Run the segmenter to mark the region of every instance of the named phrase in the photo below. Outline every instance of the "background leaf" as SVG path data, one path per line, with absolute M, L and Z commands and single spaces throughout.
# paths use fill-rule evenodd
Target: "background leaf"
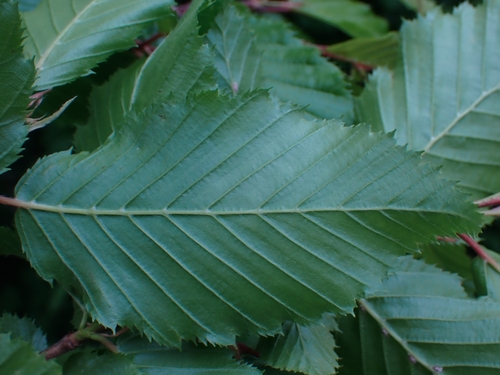
M 328 328 L 322 325 L 313 325 L 305 327 L 289 321 L 284 323 L 283 328 L 283 335 L 278 335 L 272 338 L 263 338 L 259 341 L 259 345 L 256 350 L 261 354 L 260 359 L 265 365 L 285 370 L 299 372 L 312 375 L 328 375 L 336 373 L 338 356 L 335 352 L 335 342 L 332 334 Z
M 293 319 L 302 324 L 317 321 L 323 312 L 349 313 L 355 298 L 382 276 L 399 255 L 416 250 L 416 243 L 432 240 L 437 233 L 476 232 L 480 217 L 453 188 L 453 184 L 439 178 L 437 171 L 420 163 L 420 156 L 396 146 L 390 136 L 369 133 L 367 125 L 348 128 L 339 122 L 307 122 L 296 108 L 284 107 L 270 100 L 267 93 L 259 91 L 229 99 L 214 92 L 201 94 L 186 102 L 159 105 L 137 118 L 132 118 L 100 148 L 91 154 L 62 152 L 43 159 L 18 184 L 16 223 L 27 255 L 39 274 L 47 280 L 56 279 L 66 286 L 81 285 L 86 292 L 86 304 L 93 317 L 106 326 L 135 326 L 143 333 L 166 345 L 178 345 L 180 339 L 198 339 L 228 345 L 234 343 L 235 335 L 250 331 L 265 334 L 279 333 L 282 321 Z
M 139 60 L 129 67 L 113 75 L 110 81 L 101 86 L 94 89 L 89 99 L 90 117 L 87 125 L 79 127 L 75 135 L 75 144 L 78 150 L 91 151 L 102 145 L 111 133 L 119 128 L 129 113 L 133 111 L 140 112 L 154 101 L 171 100 L 184 100 L 189 93 L 201 91 L 215 86 L 213 62 L 213 56 L 208 47 L 204 42 L 203 37 L 198 35 L 198 12 L 201 7 L 202 13 L 211 13 L 210 2 L 198 1 L 191 5 L 190 9 L 176 28 L 160 45 L 148 59 Z M 209 15 L 203 18 L 208 19 Z
M 388 31 L 388 27 L 387 23 L 384 19 L 377 16 L 371 11 L 370 6 L 359 1 L 353 0 L 300 0 L 301 6 L 296 9 L 297 12 L 310 16 L 337 27 L 346 33 L 354 37 L 365 37 L 381 35 Z
M 400 55 L 399 48 L 399 34 L 395 32 L 391 32 L 382 36 L 361 38 L 352 39 L 347 41 L 329 46 L 326 49 L 327 52 L 346 58 L 352 61 L 363 63 L 375 66 L 386 66 L 393 69 L 399 61 Z
M 8 170 L 8 166 L 19 158 L 19 153 L 28 133 L 28 127 L 24 125 L 28 105 L 30 101 L 31 87 L 34 77 L 34 68 L 32 62 L 24 59 L 21 45 L 22 39 L 21 23 L 16 4 L 3 0 L 0 3 L 0 38 L 1 42 L 0 47 L 0 175 Z
M 23 14 L 27 37 L 25 51 L 28 57 L 35 57 L 38 78 L 35 83 L 37 90 L 42 90 L 67 83 L 77 78 L 91 73 L 91 69 L 115 52 L 130 48 L 135 45 L 134 39 L 138 36 L 148 23 L 166 16 L 170 13 L 169 5 L 173 5 L 175 1 L 153 0 L 144 3 L 131 0 L 42 0 L 36 9 Z
M 461 186 L 478 198 L 500 191 L 500 91 L 500 69 L 497 63 L 500 52 L 500 0 L 486 0 L 483 5 L 475 8 L 468 4 L 461 5 L 452 15 L 444 14 L 439 10 L 431 12 L 425 17 L 404 24 L 401 31 L 401 48 L 402 60 L 393 73 L 383 69 L 376 71 L 357 106 L 357 114 L 360 119 L 388 132 L 396 129 L 396 137 L 399 144 L 407 144 L 412 149 L 425 151 L 425 158 L 444 166 L 443 171 L 449 178 L 460 181 Z
M 133 362 L 133 358 L 128 356 L 108 353 L 101 355 L 97 355 L 97 353 L 84 352 L 71 355 L 64 364 L 64 375 L 137 375 L 145 375 Z
M 45 336 L 40 328 L 37 328 L 33 321 L 25 317 L 24 318 L 20 318 L 14 315 L 4 313 L 0 318 L 0 333 L 10 333 L 11 339 L 19 338 L 26 342 L 30 342 L 35 350 L 39 352 L 47 348 L 47 341 Z
M 261 75 L 258 81 L 258 88 L 271 88 L 271 92 L 284 102 L 295 103 L 306 107 L 305 111 L 314 117 L 327 119 L 336 118 L 341 119 L 349 125 L 352 120 L 352 114 L 353 102 L 342 72 L 333 64 L 322 58 L 319 51 L 316 47 L 305 45 L 303 41 L 295 37 L 292 31 L 282 22 L 254 17 L 250 17 L 247 22 L 257 37 L 257 47 L 262 52 L 261 69 Z
M 24 341 L 18 338 L 11 339 L 9 334 L 2 334 L 0 336 L 0 373 L 4 374 L 29 375 L 33 374 L 48 375 L 58 375 L 63 374 L 60 367 L 55 361 L 46 361 L 44 356 L 37 354 L 33 349 L 30 343 Z
M 398 374 L 463 374 L 467 373 L 498 374 L 500 370 L 497 359 L 500 348 L 498 332 L 500 321 L 498 312 L 500 306 L 497 302 L 469 299 L 461 287 L 459 278 L 419 261 L 407 257 L 403 261 L 403 269 L 395 272 L 384 281 L 380 287 L 380 292 L 375 292 L 369 298 L 360 301 L 359 318 L 355 321 L 349 318 L 341 319 L 339 323 L 344 336 L 338 335 L 337 340 L 341 347 L 338 354 L 346 356 L 346 362 L 342 361 L 341 374 L 369 374 L 373 373 Z M 358 335 L 357 344 L 349 347 L 349 342 L 355 341 Z M 357 345 L 358 351 L 352 351 Z
M 244 363 L 240 363 L 233 359 L 234 352 L 226 348 L 203 347 L 203 346 L 196 347 L 193 345 L 185 344 L 180 352 L 178 349 L 167 348 L 150 342 L 144 338 L 137 335 L 129 335 L 129 336 L 119 340 L 118 345 L 120 351 L 133 358 L 133 363 L 146 375 L 154 375 L 167 373 L 174 375 L 188 374 L 192 375 L 219 374 L 223 373 L 229 375 L 260 375 L 261 371 Z

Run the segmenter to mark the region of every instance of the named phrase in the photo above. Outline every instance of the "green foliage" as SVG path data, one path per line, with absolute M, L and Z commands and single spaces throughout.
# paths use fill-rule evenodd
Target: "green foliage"
M 0 317 L 0 373 L 161 375 L 166 374 L 356 374 L 499 374 L 500 257 L 474 241 L 485 221 L 481 216 L 497 212 L 495 196 L 472 205 L 471 200 L 499 192 L 500 138 L 498 119 L 500 0 L 488 0 L 477 8 L 466 3 L 449 15 L 426 1 L 404 1 L 420 13 L 416 20 L 403 22 L 401 32 L 387 30 L 387 22 L 372 11 L 370 5 L 352 0 L 259 1 L 195 0 L 188 6 L 164 0 L 146 2 L 107 0 L 61 0 L 21 1 L 21 18 L 13 1 L 0 0 L 0 180 L 2 210 L 0 240 L 1 267 L 27 260 L 40 277 L 56 287 L 37 296 L 47 307 L 46 315 L 32 315 L 45 330 L 47 320 L 65 331 L 46 335 L 18 308 Z M 72 296 L 71 316 L 59 321 L 54 312 Z M 54 117 L 63 111 L 56 124 L 38 130 L 39 116 Z M 316 43 L 309 25 L 332 33 Z M 2 300 L 20 301 L 14 287 L 1 293 Z M 17 157 L 30 130 L 25 156 L 5 173 Z M 74 148 L 52 154 L 60 140 Z M 62 104 L 78 94 L 67 110 Z M 381 67 L 365 82 L 374 65 Z M 59 140 L 50 135 L 62 129 Z M 33 89 L 37 100 L 29 104 Z

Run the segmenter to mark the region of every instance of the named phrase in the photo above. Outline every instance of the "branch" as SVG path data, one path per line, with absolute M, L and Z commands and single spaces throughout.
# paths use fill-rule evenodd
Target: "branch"
M 243 0 L 242 3 L 250 9 L 254 11 L 272 13 L 286 13 L 294 11 L 303 6 L 302 2 L 278 1 L 252 0 Z
M 108 335 L 99 332 L 105 330 L 105 327 L 96 322 L 90 324 L 85 328 L 80 329 L 75 332 L 70 333 L 64 336 L 63 338 L 53 345 L 41 352 L 45 357 L 48 360 L 58 357 L 81 346 L 84 341 L 89 340 L 98 341 L 112 352 L 115 353 L 119 353 L 118 348 L 104 336 Z M 119 332 L 120 334 L 126 331 L 126 327 Z
M 375 67 L 371 65 L 357 61 L 351 58 L 346 57 L 329 51 L 327 45 L 309 44 L 318 48 L 321 52 L 322 56 L 335 60 L 347 62 L 351 64 L 360 71 L 365 72 L 371 72 Z
M 466 234 L 458 234 L 459 237 L 466 242 L 468 246 L 469 246 L 482 258 L 493 267 L 496 271 L 500 273 L 500 266 L 479 244 Z

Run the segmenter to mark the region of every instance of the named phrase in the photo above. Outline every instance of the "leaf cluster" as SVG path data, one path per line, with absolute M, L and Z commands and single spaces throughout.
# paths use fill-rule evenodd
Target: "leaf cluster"
M 477 7 L 465 3 L 448 14 L 431 1 L 403 1 L 408 11 L 420 14 L 395 31 L 366 4 L 353 0 L 260 1 L 194 0 L 188 5 L 168 0 L 49 0 L 16 2 L 0 0 L 0 175 L 9 176 L 28 136 L 33 143 L 43 133 L 56 150 L 56 139 L 49 136 L 61 126 L 71 134 L 71 149 L 44 154 L 19 179 L 12 195 L 0 196 L 0 204 L 16 208 L 15 219 L 0 228 L 0 259 L 26 258 L 40 277 L 70 295 L 73 302 L 73 330 L 53 343 L 31 320 L 4 313 L 0 320 L 0 373 L 53 374 L 287 374 L 500 374 L 500 255 L 478 244 L 480 231 L 499 214 L 500 168 L 500 70 L 497 55 L 500 50 L 500 0 L 487 0 Z M 350 39 L 322 46 L 300 28 L 302 21 L 333 28 Z

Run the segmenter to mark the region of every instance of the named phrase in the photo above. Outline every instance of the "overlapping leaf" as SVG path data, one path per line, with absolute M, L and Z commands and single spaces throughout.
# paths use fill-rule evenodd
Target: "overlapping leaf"
M 163 104 L 130 121 L 94 153 L 73 155 L 66 152 L 43 158 L 22 180 L 16 189 L 17 199 L 9 202 L 20 207 L 15 222 L 30 260 L 43 279 L 57 279 L 64 285 L 79 283 L 87 293 L 86 303 L 93 316 L 106 326 L 134 326 L 164 344 L 179 345 L 179 340 L 196 338 L 223 344 L 232 344 L 235 335 L 250 331 L 271 335 L 280 331 L 283 320 L 292 319 L 301 324 L 318 320 L 323 312 L 349 313 L 366 286 L 381 278 L 397 256 L 416 249 L 416 243 L 431 240 L 437 235 L 476 231 L 479 216 L 460 194 L 432 168 L 420 164 L 420 156 L 396 146 L 390 136 L 369 133 L 367 126 L 348 128 L 339 122 L 306 122 L 299 111 L 271 101 L 266 92 L 255 92 L 230 99 L 211 91 L 183 103 Z
M 358 118 L 386 131 L 396 130 L 398 144 L 408 144 L 410 148 L 425 151 L 426 158 L 444 166 L 443 171 L 478 198 L 500 191 L 500 68 L 498 62 L 500 55 L 500 0 L 487 0 L 484 4 L 474 9 L 470 4 L 464 4 L 452 15 L 444 14 L 437 10 L 418 20 L 405 23 L 401 31 L 402 61 L 393 73 L 383 69 L 376 72 L 357 106 Z
M 265 364 L 272 367 L 312 375 L 329 375 L 335 373 L 338 366 L 338 357 L 334 350 L 335 346 L 335 342 L 332 334 L 327 327 L 320 325 L 314 325 L 306 327 L 290 322 L 286 322 L 283 327 L 283 335 L 279 335 L 273 338 L 262 338 L 257 349 L 260 354 L 260 359 Z
M 160 346 L 136 335 L 131 335 L 119 341 L 118 346 L 120 351 L 133 359 L 133 364 L 146 375 L 166 374 L 179 375 L 183 374 L 198 375 L 212 374 L 243 375 L 260 375 L 261 371 L 244 363 L 240 363 L 233 358 L 234 352 L 226 348 L 219 348 L 189 345 L 185 344 L 181 351 Z
M 31 61 L 27 61 L 23 58 L 21 21 L 17 9 L 17 5 L 5 0 L 1 0 L 0 5 L 0 47 L 0 174 L 5 172 L 8 166 L 16 160 L 29 130 L 24 124 L 28 105 L 30 101 L 31 87 L 34 77 L 34 68 Z
M 91 151 L 102 145 L 109 135 L 120 126 L 126 116 L 132 111 L 139 112 L 154 101 L 161 101 L 168 97 L 170 101 L 183 100 L 191 92 L 197 92 L 214 86 L 213 69 L 213 57 L 207 45 L 203 44 L 203 38 L 198 35 L 198 12 L 201 8 L 201 13 L 210 13 L 211 1 L 197 1 L 192 4 L 188 13 L 183 17 L 182 21 L 174 30 L 160 45 L 147 60 L 139 60 L 130 67 L 117 73 L 104 85 L 95 89 L 89 98 L 91 114 L 87 126 L 79 127 L 75 135 L 75 144 L 79 150 Z
M 341 348 L 340 353 L 346 358 L 341 363 L 341 375 L 383 373 L 388 375 L 397 374 L 500 374 L 500 366 L 497 360 L 500 350 L 500 304 L 496 302 L 469 299 L 461 287 L 459 278 L 418 261 L 406 258 L 404 268 L 386 279 L 380 287 L 380 291 L 365 300 L 360 300 L 359 319 L 347 318 L 340 320 L 340 330 L 344 333 L 337 338 Z
M 328 119 L 333 118 L 340 118 L 347 123 L 351 122 L 353 104 L 351 95 L 347 89 L 342 72 L 334 65 L 326 61 L 315 47 L 305 45 L 282 23 L 265 19 L 253 18 L 248 19 L 257 38 L 258 47 L 262 52 L 262 71 L 258 86 L 265 88 L 272 88 L 272 92 L 283 101 L 295 103 L 306 107 L 306 111 L 316 117 Z
M 218 73 L 220 87 L 242 93 L 252 89 L 267 88 L 282 101 L 294 103 L 304 106 L 307 113 L 320 118 L 341 118 L 346 122 L 351 122 L 353 103 L 342 73 L 337 67 L 321 57 L 318 49 L 312 46 L 307 46 L 288 29 L 285 23 L 261 18 L 251 15 L 241 14 L 233 8 L 228 8 L 216 18 L 214 25 L 207 35 L 209 40 L 216 50 L 216 66 Z
M 34 322 L 26 317 L 22 318 L 8 314 L 3 314 L 0 318 L 0 333 L 9 333 L 12 339 L 19 338 L 26 342 L 30 342 L 35 350 L 39 352 L 47 348 L 47 342 L 45 336 L 41 330 L 35 326 Z
M 147 24 L 170 13 L 169 5 L 175 4 L 174 0 L 153 0 L 145 2 L 139 2 L 132 0 L 42 0 L 35 10 L 23 13 L 23 17 L 26 28 L 26 53 L 30 58 L 35 56 L 35 65 L 38 70 L 37 89 L 42 90 L 67 83 L 77 78 L 91 73 L 91 69 L 104 60 L 114 52 L 127 49 L 135 45 L 135 39 Z
M 295 11 L 305 14 L 337 27 L 353 37 L 367 37 L 381 35 L 388 31 L 388 26 L 385 20 L 375 15 L 367 4 L 354 0 L 294 0 L 300 4 Z

